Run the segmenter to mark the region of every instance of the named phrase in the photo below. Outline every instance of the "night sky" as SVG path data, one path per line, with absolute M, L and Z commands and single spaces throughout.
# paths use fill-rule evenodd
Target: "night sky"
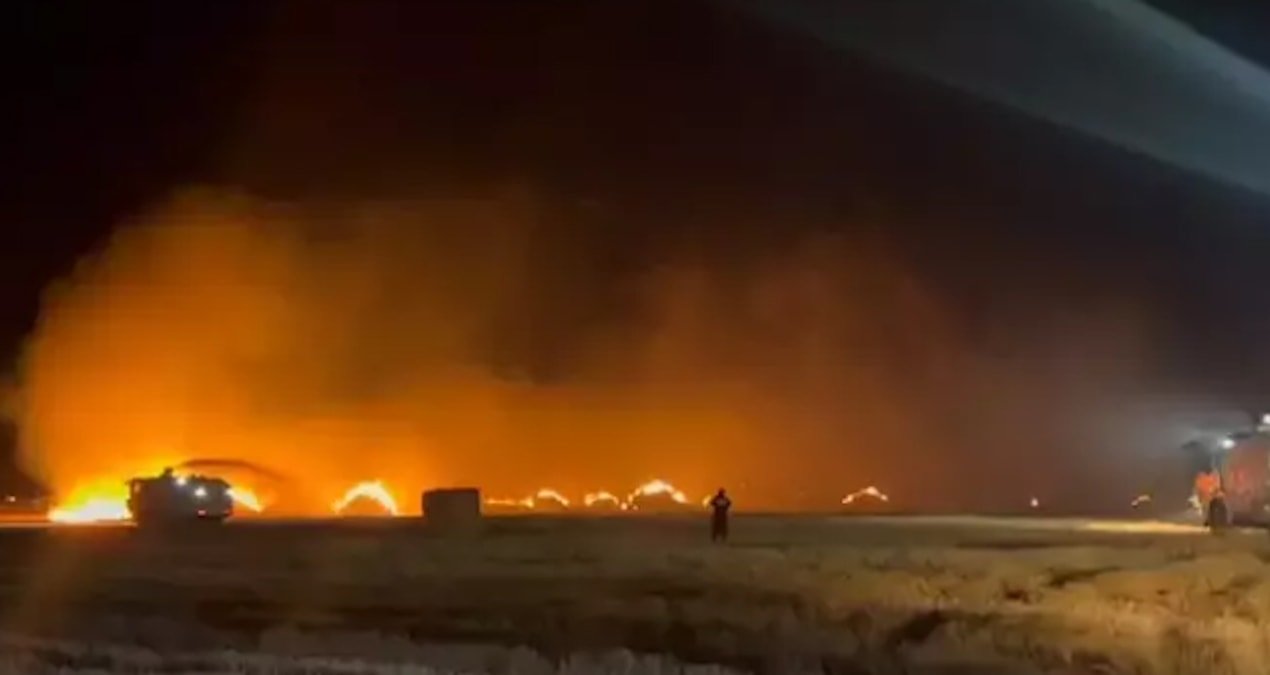
M 192 184 L 226 185 L 268 198 L 322 200 L 447 196 L 489 187 L 532 193 L 553 221 L 543 250 L 574 246 L 595 282 L 564 301 L 544 291 L 545 313 L 571 307 L 573 322 L 596 321 L 616 305 L 608 282 L 657 264 L 669 252 L 691 252 L 716 267 L 816 229 L 841 229 L 884 240 L 956 309 L 962 326 L 986 350 L 1010 350 L 1012 328 L 1109 296 L 1127 297 L 1150 310 L 1172 386 L 1250 408 L 1269 403 L 1270 287 L 1264 280 L 1270 244 L 1270 198 L 1177 169 L 921 79 L 882 68 L 719 2 L 599 3 L 595 2 L 487 3 L 463 2 L 17 3 L 5 22 L 18 76 L 5 107 L 6 151 L 0 279 L 0 352 L 12 371 L 34 321 L 42 289 L 108 236 L 114 226 L 179 187 Z M 1154 4 L 1243 55 L 1270 67 L 1270 11 L 1256 3 L 1192 3 L 1158 0 Z M 557 341 L 529 339 L 516 356 L 550 380 Z M 543 259 L 540 279 L 572 276 Z

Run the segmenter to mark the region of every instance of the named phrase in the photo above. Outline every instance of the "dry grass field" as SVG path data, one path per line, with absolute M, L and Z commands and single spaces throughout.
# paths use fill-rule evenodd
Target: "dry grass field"
M 1182 528 L 1107 527 L 1079 521 L 751 516 L 738 518 L 730 545 L 710 545 L 699 520 L 678 518 L 493 518 L 477 536 L 441 536 L 410 520 L 237 524 L 164 533 L 105 527 L 0 530 L 0 672 L 147 672 L 180 673 L 684 672 L 979 673 L 1156 673 L 1210 675 L 1264 673 L 1270 655 L 1270 537 L 1258 532 L 1234 532 L 1220 538 Z

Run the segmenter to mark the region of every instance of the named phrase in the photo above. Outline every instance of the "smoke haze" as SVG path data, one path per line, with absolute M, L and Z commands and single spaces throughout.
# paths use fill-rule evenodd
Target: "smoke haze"
M 750 507 L 824 508 L 863 484 L 878 484 L 913 508 L 987 508 L 1011 505 L 1032 494 L 1090 501 L 1091 485 L 1121 485 L 1143 451 L 1117 427 L 1116 406 L 1139 394 L 1153 371 L 1146 314 L 1122 302 L 1027 317 L 1027 334 L 973 335 L 954 312 L 875 237 L 809 232 L 725 268 L 696 255 L 664 255 L 627 279 L 600 281 L 576 245 L 543 246 L 550 229 L 528 200 L 498 196 L 469 200 L 331 205 L 269 203 L 241 194 L 192 190 L 119 229 L 110 242 L 48 291 L 22 365 L 21 437 L 25 464 L 60 494 L 203 456 L 249 460 L 291 476 L 296 487 L 284 508 L 320 513 L 351 483 L 381 477 L 409 504 L 423 486 L 473 484 L 492 494 L 520 495 L 545 484 L 573 494 L 599 489 L 622 492 L 651 477 L 667 478 L 695 496 L 726 484 Z M 572 302 L 599 295 L 607 309 L 585 319 Z M 1106 495 L 1109 504 L 1123 502 L 1119 487 Z

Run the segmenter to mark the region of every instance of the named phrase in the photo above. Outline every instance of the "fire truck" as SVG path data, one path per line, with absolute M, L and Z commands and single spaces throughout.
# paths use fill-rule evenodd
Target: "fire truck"
M 229 483 L 219 478 L 197 475 L 176 475 L 170 470 L 165 470 L 160 476 L 154 477 L 135 478 L 129 481 L 128 507 L 134 521 L 138 525 L 168 524 L 188 522 L 221 522 L 233 514 L 233 503 Z
M 1245 526 L 1270 527 L 1270 415 L 1256 429 L 1231 434 L 1220 441 L 1220 446 L 1214 455 L 1214 465 L 1219 479 L 1220 491 L 1230 524 Z

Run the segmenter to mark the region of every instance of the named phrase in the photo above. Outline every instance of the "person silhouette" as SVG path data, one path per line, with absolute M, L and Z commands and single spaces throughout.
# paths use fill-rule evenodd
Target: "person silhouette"
M 729 509 L 733 505 L 724 488 L 719 488 L 709 503 L 712 510 L 711 525 L 711 540 L 716 542 L 727 540 L 729 532 Z

